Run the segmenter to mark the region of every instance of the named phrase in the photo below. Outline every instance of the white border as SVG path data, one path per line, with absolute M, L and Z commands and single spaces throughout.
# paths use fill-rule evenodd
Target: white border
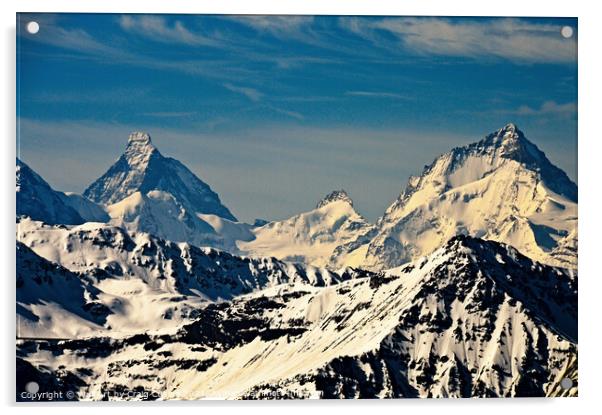
M 4 269 L 2 276 L 3 306 L 5 321 L 1 345 L 4 362 L 0 384 L 3 405 L 9 414 L 22 410 L 27 413 L 62 414 L 71 412 L 102 413 L 113 410 L 121 411 L 131 408 L 152 414 L 173 410 L 193 413 L 232 411 L 259 414 L 270 412 L 302 413 L 318 410 L 364 412 L 374 405 L 378 411 L 414 411 L 423 413 L 439 413 L 451 410 L 464 413 L 493 414 L 512 412 L 540 411 L 562 414 L 585 412 L 600 403 L 600 360 L 602 344 L 600 317 L 602 290 L 600 270 L 602 258 L 598 252 L 602 229 L 600 225 L 602 149 L 600 142 L 602 133 L 598 125 L 602 69 L 598 43 L 602 36 L 600 14 L 596 12 L 595 2 L 562 1 L 530 2 L 523 0 L 505 0 L 501 2 L 487 2 L 464 0 L 411 0 L 392 2 L 373 0 L 323 0 L 319 1 L 257 0 L 188 1 L 184 0 L 92 0 L 80 1 L 6 0 L 1 3 L 3 62 L 1 66 L 4 96 L 0 104 L 3 130 L 3 162 L 1 171 L 3 227 L 0 252 Z M 440 400 L 419 400 L 342 402 L 338 401 L 302 402 L 246 402 L 232 403 L 210 402 L 173 402 L 149 405 L 133 405 L 111 409 L 102 404 L 80 406 L 56 404 L 49 406 L 15 406 L 14 400 L 14 240 L 15 230 L 14 226 L 15 88 L 15 16 L 16 12 L 117 12 L 266 14 L 356 14 L 379 15 L 516 16 L 567 16 L 579 18 L 579 187 L 580 208 L 579 287 L 580 311 L 579 315 L 580 397 L 575 399 Z

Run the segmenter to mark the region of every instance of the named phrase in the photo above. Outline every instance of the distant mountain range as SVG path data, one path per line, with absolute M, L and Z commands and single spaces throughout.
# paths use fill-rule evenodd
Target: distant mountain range
M 106 173 L 86 189 L 84 197 L 56 192 L 24 163 L 18 162 L 18 199 L 18 213 L 51 224 L 80 224 L 86 221 L 110 222 L 133 232 L 147 232 L 165 239 L 224 249 L 236 254 L 270 256 L 311 265 L 332 267 L 351 266 L 380 270 L 394 267 L 429 253 L 456 234 L 465 234 L 508 243 L 535 259 L 551 265 L 575 268 L 577 257 L 577 186 L 513 125 L 509 124 L 476 143 L 455 149 L 438 157 L 420 176 L 411 177 L 404 191 L 375 224 L 371 224 L 355 211 L 352 200 L 344 190 L 332 192 L 311 211 L 302 213 L 285 220 L 251 225 L 238 222 L 212 189 L 178 161 L 161 155 L 146 133 L 132 133 L 124 153 Z M 40 204 L 40 198 L 48 199 Z
M 271 222 L 263 226 L 250 229 L 253 237 L 246 241 L 237 241 L 237 247 L 240 252 L 251 255 L 266 256 L 272 256 L 285 260 L 335 268 L 347 265 L 343 263 L 336 264 L 337 258 L 333 256 L 335 251 L 339 246 L 353 242 L 374 232 L 376 228 L 355 211 L 352 201 L 344 190 L 339 190 L 331 193 L 319 202 L 314 210 L 297 215 L 285 220 Z
M 352 199 L 343 189 L 331 192 L 311 210 L 280 221 L 239 222 L 211 188 L 177 160 L 162 156 L 145 132 L 130 135 L 124 154 L 80 196 L 56 191 L 21 160 L 17 160 L 17 281 L 18 373 L 63 388 L 93 393 L 133 386 L 175 398 L 225 397 L 229 398 L 519 396 L 574 395 L 577 387 L 565 391 L 558 386 L 563 376 L 577 381 L 577 186 L 511 123 L 481 140 L 441 155 L 418 176 L 410 178 L 404 191 L 374 224 L 356 212 Z M 84 372 L 76 369 L 67 350 L 74 350 L 90 363 Z M 48 338 L 74 339 L 63 343 Z M 128 377 L 130 385 L 118 383 Z

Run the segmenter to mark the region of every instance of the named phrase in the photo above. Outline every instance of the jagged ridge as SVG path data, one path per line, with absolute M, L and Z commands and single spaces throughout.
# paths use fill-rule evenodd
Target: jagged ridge
M 574 374 L 576 362 L 576 302 L 577 277 L 565 271 L 535 263 L 512 248 L 492 242 L 462 236 L 454 238 L 430 256 L 388 273 L 347 281 L 331 287 L 303 287 L 281 286 L 205 308 L 194 323 L 184 326 L 177 334 L 129 338 L 112 345 L 103 339 L 44 344 L 57 358 L 50 365 L 55 368 L 70 362 L 66 350 L 74 350 L 82 357 L 96 357 L 90 375 L 81 376 L 82 390 L 97 393 L 96 373 L 104 373 L 102 391 L 120 390 L 120 379 L 129 378 L 129 388 L 155 392 L 165 399 L 232 398 L 344 398 L 538 396 L 557 393 L 559 380 L 568 373 Z M 142 343 L 146 352 L 132 359 L 130 349 Z M 22 347 L 28 361 L 39 358 L 32 347 Z M 132 378 L 132 372 L 145 375 Z M 574 387 L 565 394 L 577 393 Z
M 577 234 L 577 188 L 560 169 L 552 165 L 542 152 L 525 138 L 524 134 L 512 123 L 478 142 L 455 149 L 438 157 L 419 177 L 411 177 L 406 188 L 378 221 L 378 232 L 367 245 L 350 245 L 351 249 L 365 249 L 365 259 L 362 264 L 368 268 L 384 269 L 396 266 L 432 252 L 449 238 L 457 234 L 466 234 L 509 243 L 531 258 L 557 266 L 575 267 L 577 257 L 571 255 L 570 247 L 576 246 Z
M 196 307 L 200 301 L 221 301 L 276 285 L 289 283 L 322 286 L 333 284 L 350 279 L 371 275 L 370 272 L 348 268 L 336 272 L 328 270 L 287 263 L 271 258 L 255 258 L 241 257 L 210 248 L 201 248 L 185 243 L 174 243 L 146 234 L 140 233 L 133 237 L 121 228 L 102 224 L 88 224 L 70 229 L 58 226 L 49 226 L 25 218 L 19 222 L 17 239 L 33 249 L 37 254 L 60 264 L 71 271 L 83 275 L 95 286 L 104 291 L 110 308 L 116 305 L 114 298 L 120 298 L 115 310 L 125 312 L 123 321 L 109 321 L 118 332 L 121 324 L 132 324 L 127 320 L 139 318 L 147 324 L 160 324 L 139 312 L 151 313 L 159 319 L 165 319 L 166 313 L 173 314 L 181 302 L 188 309 L 187 299 L 196 298 Z M 139 291 L 137 300 L 142 302 L 129 315 L 122 305 L 130 300 L 132 291 Z M 70 302 L 70 295 L 65 295 L 64 302 Z M 144 306 L 150 307 L 147 311 L 136 309 Z M 149 305 L 144 302 L 144 295 L 148 298 Z M 180 320 L 175 318 L 172 327 Z M 60 303 L 58 296 L 55 302 Z

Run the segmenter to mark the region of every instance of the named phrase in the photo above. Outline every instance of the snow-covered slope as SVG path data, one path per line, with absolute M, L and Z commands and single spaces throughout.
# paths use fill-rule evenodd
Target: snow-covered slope
M 16 159 L 16 193 L 17 199 L 16 216 L 25 216 L 51 224 L 79 224 L 90 221 L 99 222 L 105 222 L 110 219 L 103 207 L 77 194 L 60 192 L 52 189 L 48 183 L 21 160 Z
M 406 188 L 378 222 L 378 233 L 368 244 L 351 246 L 359 256 L 364 256 L 363 265 L 371 268 L 384 269 L 396 266 L 434 251 L 449 238 L 457 234 L 467 234 L 510 244 L 532 258 L 555 266 L 576 267 L 577 223 L 577 187 L 563 171 L 552 165 L 543 152 L 525 138 L 524 134 L 512 123 L 480 141 L 464 147 L 459 147 L 439 157 L 418 177 L 411 177 Z
M 198 310 L 208 302 L 199 295 L 185 295 L 165 289 L 135 276 L 123 275 L 114 263 L 102 268 L 91 262 L 86 267 L 75 267 L 86 271 L 71 271 L 38 255 L 23 243 L 17 241 L 17 338 L 70 338 L 74 339 L 102 335 L 117 337 L 145 332 L 151 330 L 155 332 L 169 330 L 193 319 L 198 315 Z M 44 242 L 36 241 L 35 246 L 39 249 Z
M 39 371 L 80 392 L 83 399 L 99 399 L 103 396 L 119 399 L 270 398 L 327 398 L 456 397 L 576 395 L 578 389 L 560 390 L 559 381 L 569 375 L 577 386 L 576 358 L 577 350 L 577 277 L 565 271 L 535 263 L 508 246 L 463 236 L 452 239 L 429 256 L 388 273 L 348 281 L 326 287 L 279 285 L 225 303 L 213 304 L 201 310 L 198 319 L 170 335 L 138 335 L 118 341 L 100 338 L 61 342 L 46 341 L 22 342 L 19 348 L 20 363 L 32 372 Z M 138 391 L 138 395 L 118 395 L 119 390 Z
M 114 204 L 107 206 L 107 210 L 111 218 L 110 223 L 114 225 L 122 227 L 131 233 L 144 232 L 175 242 L 186 242 L 200 246 L 208 246 L 226 250 L 233 253 L 239 253 L 236 245 L 237 241 L 245 241 L 255 238 L 251 232 L 253 226 L 245 223 L 231 221 L 216 215 L 206 214 L 195 214 L 186 209 L 171 193 L 157 190 L 152 190 L 145 194 L 137 192 Z
M 221 202 L 217 194 L 180 162 L 172 158 L 164 157 L 152 143 L 149 135 L 141 132 L 135 132 L 130 135 L 124 154 L 111 166 L 107 172 L 88 187 L 84 192 L 84 196 L 93 201 L 107 205 L 113 204 L 120 201 L 137 192 L 146 195 L 149 191 L 158 190 L 170 194 L 192 215 L 199 213 L 216 215 L 232 221 L 237 220 Z
M 297 215 L 285 220 L 271 222 L 263 226 L 251 229 L 255 238 L 248 241 L 240 241 L 237 245 L 240 251 L 250 255 L 263 256 L 273 256 L 283 260 L 300 262 L 317 266 L 330 266 L 335 269 L 344 264 L 351 266 L 355 266 L 352 258 L 344 258 L 338 255 L 333 255 L 338 246 L 349 243 L 365 236 L 374 230 L 373 225 L 355 211 L 352 201 L 344 190 L 337 190 L 332 192 L 319 202 L 314 210 Z
M 79 213 L 65 200 L 66 196 L 61 192 L 53 190 L 50 185 L 21 160 L 16 159 L 16 216 L 27 216 L 52 224 L 80 224 L 86 222 Z
M 322 286 L 369 275 L 369 272 L 346 269 L 336 272 L 318 268 L 286 263 L 272 258 L 246 258 L 209 248 L 199 248 L 186 243 L 173 243 L 142 232 L 131 237 L 123 228 L 97 223 L 88 223 L 78 226 L 50 226 L 24 217 L 19 223 L 17 229 L 17 239 L 42 258 L 80 275 L 85 275 L 85 281 L 99 291 L 98 298 L 115 314 L 108 317 L 107 325 L 119 332 L 172 327 L 178 322 L 191 317 L 193 308 L 204 302 L 228 300 L 238 295 L 250 293 L 267 287 L 286 283 Z M 64 301 L 69 304 L 72 296 L 66 291 Z
M 61 194 L 64 203 L 76 210 L 85 222 L 108 222 L 110 218 L 104 206 L 97 204 L 78 194 L 71 192 L 66 192 Z
M 174 241 L 187 241 L 196 245 L 211 245 L 212 236 L 216 236 L 212 227 L 192 213 L 187 211 L 170 193 L 154 190 L 144 194 L 137 192 L 114 204 L 106 207 L 112 219 L 111 223 L 123 227 L 131 232 L 145 232 Z
M 16 269 L 17 337 L 64 337 L 75 338 L 99 330 L 105 322 L 111 311 L 98 300 L 99 290 L 88 284 L 82 274 L 74 273 L 59 265 L 50 262 L 34 253 L 31 249 L 17 241 Z

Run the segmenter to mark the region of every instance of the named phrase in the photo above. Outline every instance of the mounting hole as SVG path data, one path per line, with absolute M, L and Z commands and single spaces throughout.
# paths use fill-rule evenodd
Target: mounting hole
M 26 28 L 27 32 L 31 34 L 35 34 L 38 33 L 39 29 L 39 25 L 38 23 L 34 21 L 31 21 L 27 23 Z
M 35 394 L 40 390 L 39 385 L 37 382 L 31 381 L 33 382 L 28 382 L 25 386 L 26 393 L 27 392 L 31 394 Z
M 561 381 L 560 386 L 563 388 L 561 389 L 567 390 L 573 387 L 573 381 L 569 378 L 563 378 Z
M 565 38 L 571 38 L 573 35 L 573 28 L 569 26 L 563 26 L 561 29 L 561 35 Z

